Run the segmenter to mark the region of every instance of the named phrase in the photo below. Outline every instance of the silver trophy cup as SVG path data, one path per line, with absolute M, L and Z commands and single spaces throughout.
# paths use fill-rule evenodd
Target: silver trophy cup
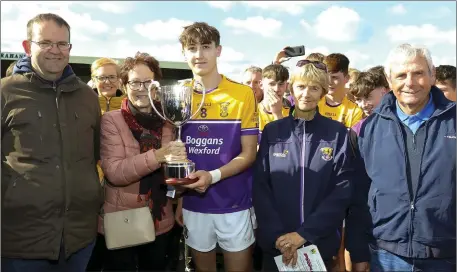
M 199 112 L 204 103 L 205 96 L 205 92 L 200 83 L 190 80 L 185 80 L 173 85 L 161 86 L 160 87 L 152 84 L 148 93 L 151 104 L 155 112 L 162 118 L 177 127 L 178 133 L 177 141 L 181 141 L 181 130 L 182 126 Z M 172 185 L 181 185 L 193 183 L 197 180 L 188 179 L 188 175 L 195 170 L 195 165 L 196 164 L 187 159 L 182 161 L 168 161 L 162 165 L 165 175 L 166 183 Z M 192 112 L 192 95 L 195 90 L 201 90 L 203 95 L 201 102 L 195 112 Z M 161 104 L 163 113 L 158 111 L 153 102 L 151 87 L 157 88 L 156 91 L 156 98 Z

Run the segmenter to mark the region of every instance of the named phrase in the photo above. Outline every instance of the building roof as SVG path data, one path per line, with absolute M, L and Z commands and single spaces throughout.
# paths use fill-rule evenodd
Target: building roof
M 160 67 L 162 68 L 169 69 L 173 69 L 190 70 L 190 69 L 187 64 L 188 63 L 182 62 L 160 61 Z M 88 65 L 92 64 L 95 60 L 99 58 L 100 57 L 80 56 L 70 56 L 70 63 L 84 64 L 88 64 Z M 1 59 L 4 60 L 16 60 L 21 58 L 25 56 L 25 53 L 13 52 L 1 52 Z M 112 58 L 120 63 L 124 60 L 120 58 Z

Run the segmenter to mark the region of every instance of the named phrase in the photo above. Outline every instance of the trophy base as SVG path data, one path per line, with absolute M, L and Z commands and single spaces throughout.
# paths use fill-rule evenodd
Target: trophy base
M 168 178 L 170 179 L 166 179 L 165 181 L 167 185 L 177 186 L 182 185 L 186 185 L 194 183 L 199 179 L 192 179 L 186 178 L 182 179 Z
M 195 171 L 195 163 L 188 161 L 186 162 L 168 162 L 163 165 L 164 172 L 165 176 L 165 180 L 166 184 L 171 185 L 186 185 L 194 183 L 198 180 L 196 179 L 188 179 L 189 174 Z

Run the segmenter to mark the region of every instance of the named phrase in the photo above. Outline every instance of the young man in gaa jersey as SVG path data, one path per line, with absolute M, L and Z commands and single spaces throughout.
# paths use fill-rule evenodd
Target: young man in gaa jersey
M 185 186 L 188 190 L 180 203 L 182 211 L 186 242 L 190 248 L 197 271 L 216 271 L 216 247 L 218 243 L 223 252 L 226 271 L 250 271 L 252 267 L 252 246 L 255 241 L 250 211 L 252 204 L 251 199 L 252 177 L 251 166 L 255 160 L 257 148 L 258 124 L 257 104 L 253 92 L 250 87 L 232 81 L 219 73 L 217 67 L 217 57 L 221 55 L 220 35 L 217 29 L 205 23 L 198 22 L 184 28 L 180 38 L 184 55 L 194 75 L 194 79 L 202 84 L 206 92 L 204 104 L 199 113 L 182 128 L 182 139 L 187 147 L 188 159 L 196 163 L 196 171 L 188 177 L 199 179 L 196 183 Z M 202 93 L 193 92 L 193 109 L 197 108 L 203 98 Z
M 353 102 L 348 99 L 347 95 L 348 91 L 345 86 L 349 79 L 348 68 L 349 70 L 349 60 L 344 54 L 334 53 L 325 57 L 324 62 L 327 66 L 329 79 L 329 90 L 326 96 L 322 98 L 318 105 L 319 111 L 320 114 L 326 117 L 344 124 L 346 127 L 350 128 L 363 118 L 363 111 Z
M 275 120 L 278 120 L 289 115 L 290 105 L 289 101 L 283 97 L 288 85 L 289 73 L 286 67 L 280 64 L 271 64 L 264 68 L 262 72 L 262 78 L 261 85 L 264 92 L 264 99 L 258 104 L 259 112 L 259 131 L 261 133 L 265 125 Z M 260 133 L 259 135 L 259 143 L 260 141 Z

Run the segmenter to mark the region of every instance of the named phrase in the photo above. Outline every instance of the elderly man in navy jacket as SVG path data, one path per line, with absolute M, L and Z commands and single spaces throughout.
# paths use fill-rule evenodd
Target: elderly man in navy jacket
M 434 84 L 435 70 L 429 51 L 424 48 L 416 48 L 406 43 L 392 50 L 389 55 L 385 71 L 393 91 L 387 94 L 373 114 L 369 116 L 361 128 L 358 140 L 360 154 L 365 166 L 369 181 L 357 189 L 357 205 L 353 206 L 346 221 L 348 249 L 360 252 L 361 241 L 365 240 L 367 249 L 371 255 L 371 271 L 455 271 L 456 202 L 456 104 L 446 99 L 443 94 Z M 365 266 L 361 263 L 355 263 L 355 270 Z

